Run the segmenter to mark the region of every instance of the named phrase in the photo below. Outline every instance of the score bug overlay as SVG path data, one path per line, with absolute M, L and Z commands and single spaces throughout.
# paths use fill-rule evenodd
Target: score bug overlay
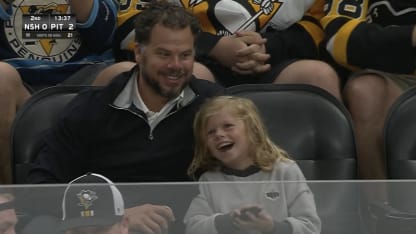
M 62 38 L 62 39 L 75 37 L 76 32 L 76 20 L 74 14 L 24 14 L 22 22 L 22 37 L 28 39 L 53 38 Z

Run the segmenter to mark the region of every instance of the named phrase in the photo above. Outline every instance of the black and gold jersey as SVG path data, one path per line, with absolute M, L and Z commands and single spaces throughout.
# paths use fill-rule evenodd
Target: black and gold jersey
M 197 45 L 200 54 L 206 54 L 213 48 L 220 37 L 231 35 L 240 30 L 248 30 L 263 33 L 270 30 L 279 31 L 284 31 L 297 23 L 299 29 L 305 31 L 310 40 L 317 44 L 323 39 L 323 31 L 319 24 L 319 20 L 323 15 L 323 6 L 326 0 L 298 0 L 294 1 L 280 0 L 173 0 L 169 0 L 178 3 L 193 13 L 199 20 L 203 33 L 199 38 Z M 133 49 L 134 39 L 134 16 L 140 13 L 151 0 L 120 0 L 118 16 L 118 27 L 115 38 L 115 51 L 117 59 L 126 59 L 126 54 Z
M 377 69 L 389 72 L 413 74 L 415 70 L 415 62 L 416 54 L 411 41 L 412 33 L 416 20 L 416 2 L 411 0 L 328 0 L 325 8 L 326 16 L 321 19 L 321 23 L 327 35 L 322 45 L 337 63 L 351 70 L 367 68 Z

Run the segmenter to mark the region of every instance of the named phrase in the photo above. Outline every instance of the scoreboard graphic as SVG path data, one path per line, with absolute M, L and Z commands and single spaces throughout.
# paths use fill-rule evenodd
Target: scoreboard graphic
M 74 14 L 24 14 L 22 20 L 22 38 L 27 39 L 55 38 L 73 38 L 77 32 L 76 31 L 76 20 Z

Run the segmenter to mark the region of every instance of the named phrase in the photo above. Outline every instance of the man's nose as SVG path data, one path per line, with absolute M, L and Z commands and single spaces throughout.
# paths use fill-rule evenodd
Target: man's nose
M 175 55 L 176 56 L 172 56 L 169 63 L 169 66 L 173 68 L 181 66 L 180 65 L 180 57 Z

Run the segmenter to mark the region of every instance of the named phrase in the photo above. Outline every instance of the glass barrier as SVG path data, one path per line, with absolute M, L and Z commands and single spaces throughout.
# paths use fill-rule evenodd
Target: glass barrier
M 117 183 L 116 186 L 122 195 L 125 207 L 129 208 L 146 204 L 169 206 L 175 217 L 175 222 L 169 224 L 169 233 L 185 233 L 184 217 L 188 210 L 193 199 L 200 211 L 192 211 L 188 221 L 194 217 L 197 222 L 207 222 L 203 225 L 198 226 L 197 233 L 217 233 L 215 227 L 218 223 L 215 218 L 208 222 L 211 216 L 226 214 L 232 210 L 245 206 L 258 205 L 271 216 L 276 223 L 286 220 L 288 215 L 305 223 L 313 222 L 313 210 L 307 199 L 302 201 L 302 196 L 308 193 L 308 187 L 313 195 L 317 215 L 321 223 L 321 233 L 326 234 L 374 234 L 408 234 L 416 232 L 416 181 L 358 181 L 317 181 L 297 182 L 253 182 L 247 183 L 241 182 L 227 183 L 223 182 L 211 183 L 161 183 L 129 184 Z M 109 195 L 103 195 L 110 186 L 103 184 L 86 185 L 80 184 L 75 184 L 65 193 L 67 185 L 20 185 L 0 186 L 0 234 L 4 223 L 8 221 L 12 212 L 7 212 L 14 208 L 18 221 L 16 228 L 16 233 L 63 233 L 63 212 L 68 220 L 71 216 L 84 217 L 99 216 L 103 211 L 113 214 L 118 212 L 113 192 Z M 296 230 L 300 233 L 309 233 L 307 228 L 300 228 L 291 226 L 292 230 Z M 235 233 L 261 233 L 237 228 Z M 11 197 L 4 194 L 11 194 L 14 198 L 13 204 L 4 202 Z M 97 204 L 111 208 L 101 210 Z M 136 231 L 131 228 L 129 233 L 141 233 Z M 296 222 L 289 221 L 290 225 L 296 225 Z M 252 214 L 257 215 L 256 211 L 252 209 Z M 202 190 L 203 195 L 196 198 Z M 96 233 L 107 233 L 102 230 Z

